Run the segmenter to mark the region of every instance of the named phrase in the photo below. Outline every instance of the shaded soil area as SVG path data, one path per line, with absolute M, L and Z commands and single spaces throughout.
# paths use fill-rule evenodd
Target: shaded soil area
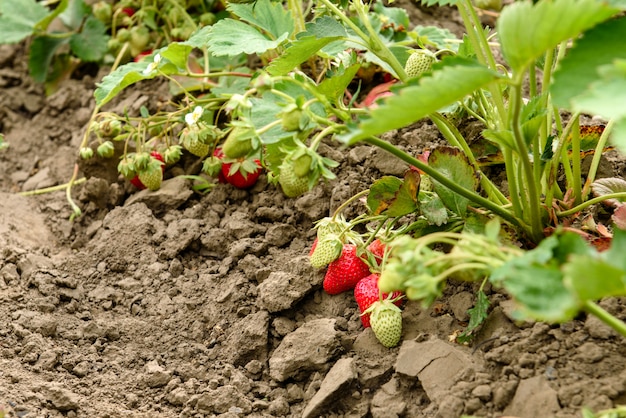
M 403 343 L 390 350 L 380 345 L 370 329 L 363 329 L 352 294 L 329 296 L 321 288 L 324 271 L 311 268 L 307 257 L 314 235 L 312 224 L 383 175 L 401 175 L 407 168 L 381 151 L 364 145 L 346 149 L 322 144 L 321 153 L 339 162 L 337 178 L 296 199 L 288 199 L 262 176 L 256 187 L 246 192 L 221 183 L 206 195 L 195 193 L 188 181 L 167 172 L 164 186 L 158 192 L 138 191 L 122 179 L 93 176 L 71 191 L 84 214 L 73 222 L 68 221 L 71 212 L 63 191 L 28 197 L 19 196 L 20 192 L 66 183 L 73 173 L 78 147 L 94 106 L 93 88 L 105 71 L 66 80 L 57 92 L 47 97 L 27 76 L 24 47 L 0 46 L 0 128 L 11 148 L 0 153 L 0 409 L 9 417 L 457 417 L 461 416 L 576 417 L 584 405 L 596 411 L 626 402 L 625 341 L 594 318 L 583 316 L 565 324 L 517 323 L 510 320 L 512 305 L 505 295 L 486 288 L 492 306 L 487 320 L 470 346 L 454 344 L 454 336 L 466 326 L 477 288 L 470 284 L 450 282 L 443 297 L 427 310 L 412 301 L 404 307 Z M 108 109 L 138 112 L 140 105 L 168 100 L 167 84 L 152 81 L 127 90 Z M 385 135 L 416 154 L 443 141 L 430 123 L 424 122 Z M 458 33 L 459 27 L 449 10 L 420 10 L 407 4 L 416 23 L 431 24 L 438 20 Z M 625 300 L 610 298 L 600 304 L 620 319 L 626 319 Z M 347 210 L 348 217 L 365 209 L 357 202 Z

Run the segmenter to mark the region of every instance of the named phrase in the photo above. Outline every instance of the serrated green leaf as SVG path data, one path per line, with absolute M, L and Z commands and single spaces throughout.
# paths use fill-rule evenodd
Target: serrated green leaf
M 318 88 L 319 92 L 327 98 L 331 103 L 335 101 L 344 94 L 345 90 L 353 79 L 360 68 L 360 64 L 354 64 L 340 72 L 339 72 L 331 77 L 325 79 L 319 84 Z
M 570 259 L 563 267 L 565 285 L 569 287 L 577 296 L 581 302 L 589 300 L 595 301 L 605 297 L 626 295 L 626 287 L 624 280 L 626 273 L 623 269 L 613 266 L 598 258 L 590 256 L 579 255 Z
M 459 49 L 459 43 L 453 41 L 457 39 L 456 35 L 447 29 L 434 26 L 426 26 L 418 25 L 413 29 L 424 43 L 434 46 L 437 50 L 444 49 L 449 49 L 455 51 Z
M 428 220 L 429 224 L 433 225 L 440 226 L 447 222 L 449 218 L 447 210 L 440 197 L 436 194 L 432 194 L 420 200 L 420 207 L 422 215 Z
M 612 131 L 612 134 L 610 140 L 611 143 L 622 152 L 622 154 L 626 153 L 626 118 L 623 118 L 616 121 Z
M 297 66 L 313 56 L 321 49 L 332 42 L 342 39 L 338 37 L 322 38 L 321 39 L 311 36 L 296 40 L 292 43 L 279 58 L 273 60 L 267 68 L 268 73 L 275 76 L 284 75 L 291 71 Z
M 38 22 L 45 18 L 49 11 L 46 7 L 34 0 L 0 0 L 0 34 L 2 34 L 0 38 L 0 43 L 10 44 L 18 42 L 33 34 L 35 28 Z
M 107 28 L 103 23 L 91 15 L 86 21 L 81 32 L 73 34 L 70 40 L 70 47 L 73 53 L 80 59 L 84 61 L 100 61 L 108 50 L 107 43 L 109 37 L 106 33 Z
M 516 2 L 504 8 L 497 23 L 499 37 L 503 54 L 508 63 L 515 72 L 521 72 L 544 54 L 564 41 L 578 36 L 586 30 L 616 14 L 617 10 L 598 0 L 555 0 L 556 1 L 522 2 Z
M 204 26 L 195 32 L 185 41 L 180 44 L 191 46 L 193 48 L 204 49 L 208 45 L 210 38 L 210 34 L 212 30 L 212 26 Z
M 487 319 L 487 312 L 490 305 L 489 301 L 485 293 L 481 289 L 477 294 L 477 298 L 473 308 L 469 308 L 468 312 L 470 319 L 468 325 L 461 335 L 457 339 L 459 343 L 464 343 L 469 341 L 473 332 Z
M 606 251 L 601 254 L 602 258 L 612 265 L 622 270 L 626 270 L 626 257 L 623 255 L 626 254 L 626 230 L 615 228 L 613 232 L 613 237 L 611 243 L 611 247 Z
M 554 78 L 550 90 L 554 104 L 560 107 L 572 109 L 572 98 L 583 93 L 599 77 L 598 68 L 610 64 L 617 58 L 626 59 L 626 48 L 624 48 L 624 39 L 626 39 L 626 17 L 621 17 L 600 24 L 584 33 L 582 37 L 576 40 L 573 46 L 561 61 L 554 74 Z
M 596 115 L 600 115 L 608 119 L 621 119 L 626 117 L 626 89 L 626 60 L 617 60 L 611 65 L 604 66 L 598 69 L 600 77 L 597 81 L 593 82 L 585 92 L 572 99 L 574 109 L 578 111 L 589 112 Z
M 41 83 L 45 82 L 47 78 L 54 54 L 61 45 L 65 44 L 69 40 L 62 38 L 55 38 L 47 36 L 39 36 L 33 38 L 30 46 L 28 64 L 30 75 L 36 82 Z
M 551 236 L 540 243 L 539 246 L 521 256 L 512 259 L 493 271 L 490 280 L 504 287 L 517 303 L 521 315 L 520 319 L 531 318 L 551 322 L 562 322 L 572 319 L 580 309 L 579 301 L 565 286 L 563 282 L 563 274 L 558 263 L 553 258 L 553 251 L 559 244 L 557 236 Z
M 91 7 L 84 2 L 84 0 L 71 0 L 69 3 L 67 8 L 59 17 L 63 24 L 72 29 L 75 30 L 79 28 L 86 16 L 91 16 Z
M 338 21 L 328 16 L 323 16 L 315 20 L 306 24 L 306 32 L 303 34 L 298 34 L 298 36 L 314 36 L 318 38 L 333 37 L 346 37 L 347 33 L 345 27 L 341 25 Z
M 193 48 L 189 45 L 185 43 L 176 42 L 172 42 L 165 47 L 159 50 L 160 55 L 165 59 L 176 66 L 180 71 L 185 70 L 187 65 L 187 61 L 191 52 Z
M 237 15 L 240 19 L 249 23 L 270 34 L 272 39 L 277 40 L 285 37 L 285 33 L 288 37 L 294 30 L 294 23 L 292 14 L 283 7 L 282 2 L 276 2 L 269 0 L 258 0 L 252 3 L 242 4 L 229 3 L 228 10 Z
M 61 0 L 60 2 L 52 12 L 48 14 L 38 22 L 34 27 L 39 30 L 44 31 L 48 28 L 49 24 L 60 14 L 65 11 L 68 5 L 68 0 Z
M 378 135 L 393 129 L 401 128 L 427 116 L 432 113 L 463 98 L 474 91 L 498 79 L 499 75 L 474 61 L 458 58 L 445 58 L 443 63 L 450 63 L 439 70 L 434 71 L 431 76 L 421 78 L 418 84 L 412 84 L 398 89 L 397 94 L 387 99 L 377 108 L 371 111 L 371 118 L 363 120 L 357 127 L 341 137 L 342 142 L 353 144 L 359 140 L 374 135 Z
M 287 32 L 275 40 L 270 39 L 255 28 L 243 22 L 227 18 L 219 21 L 213 26 L 208 36 L 208 50 L 213 54 L 217 56 L 224 55 L 235 56 L 243 53 L 248 54 L 261 54 L 269 50 L 277 48 L 288 36 Z
M 144 75 L 144 71 L 153 63 L 152 58 L 149 57 L 141 62 L 131 62 L 121 66 L 111 73 L 105 76 L 100 83 L 97 84 L 97 88 L 94 93 L 96 104 L 100 107 L 107 103 L 125 88 L 139 81 L 156 77 L 160 72 L 164 74 L 177 74 L 178 68 L 170 62 L 162 61 L 158 67 L 159 71 L 154 71 Z M 160 52 L 156 51 L 151 57 Z
M 427 164 L 458 185 L 469 190 L 476 190 L 479 183 L 474 171 L 467 158 L 459 149 L 450 147 L 439 147 L 430 154 Z M 469 201 L 468 199 L 452 191 L 433 179 L 432 179 L 434 190 L 448 209 L 464 218 L 466 214 Z

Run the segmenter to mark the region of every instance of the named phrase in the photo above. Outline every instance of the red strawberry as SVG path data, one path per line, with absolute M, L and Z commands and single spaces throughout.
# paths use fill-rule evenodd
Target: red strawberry
M 135 56 L 133 60 L 135 62 L 141 62 L 153 53 L 153 51 L 152 49 L 148 49 L 144 51 Z
M 240 189 L 246 189 L 255 185 L 261 173 L 261 167 L 260 160 L 256 159 L 254 161 L 256 168 L 251 171 L 246 171 L 241 167 L 233 172 L 233 163 L 224 163 L 222 166 L 222 174 L 227 182 Z
M 140 181 L 139 175 L 135 175 L 130 181 L 134 186 L 141 190 L 147 189 L 146 188 L 146 187 L 141 180 Z M 162 163 L 164 163 L 164 159 L 162 155 L 156 151 L 152 151 L 150 155 L 154 158 Z M 165 170 L 165 164 L 161 164 L 161 166 L 162 174 Z
M 227 161 L 223 162 L 219 173 L 218 174 L 218 178 L 221 183 L 225 183 L 227 182 L 240 189 L 246 189 L 255 185 L 260 175 L 262 167 L 258 159 L 251 160 L 253 159 L 233 160 L 231 163 L 227 158 Z M 223 148 L 216 148 L 213 154 L 216 157 L 221 160 L 226 159 L 222 149 Z
M 381 263 L 385 253 L 386 248 L 387 248 L 386 244 L 382 243 L 379 239 L 376 239 L 370 243 L 367 248 L 374 256 L 376 260 L 379 265 Z
M 329 264 L 323 283 L 323 288 L 328 294 L 335 295 L 353 289 L 360 280 L 370 274 L 369 267 L 362 258 L 357 255 L 357 249 L 355 245 L 351 244 L 346 244 L 343 248 L 341 255 Z
M 379 275 L 377 274 L 372 274 L 360 280 L 356 285 L 354 291 L 355 299 L 362 315 L 360 317 L 364 328 L 370 327 L 370 313 L 363 314 L 374 302 L 379 301 L 381 297 L 378 285 Z M 392 295 L 392 299 L 395 299 L 403 294 L 396 290 Z M 402 303 L 402 298 L 393 303 L 399 307 Z M 383 293 L 381 298 L 385 299 L 389 296 L 387 293 Z

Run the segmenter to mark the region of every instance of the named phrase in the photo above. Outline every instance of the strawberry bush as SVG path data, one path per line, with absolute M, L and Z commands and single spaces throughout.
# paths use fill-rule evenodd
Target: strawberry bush
M 411 167 L 402 178 L 385 176 L 348 201 L 331 218 L 320 220 L 310 256 L 313 267 L 327 269 L 323 289 L 331 295 L 354 290 L 362 280 L 377 274 L 378 299 L 362 309 L 383 346 L 396 346 L 401 330 L 400 297 L 432 304 L 451 278 L 481 283 L 472 319 L 462 338 L 469 338 L 484 318 L 489 303 L 482 289 L 488 281 L 507 292 L 518 302 L 520 315 L 552 322 L 568 321 L 582 310 L 594 314 L 626 336 L 626 326 L 600 309 L 595 299 L 626 294 L 626 268 L 617 256 L 623 244 L 625 182 L 620 179 L 596 179 L 601 156 L 609 146 L 626 151 L 626 77 L 621 36 L 626 30 L 623 3 L 592 0 L 565 0 L 512 3 L 501 9 L 496 32 L 480 24 L 479 7 L 500 8 L 498 2 L 431 1 L 426 4 L 454 4 L 467 29 L 462 40 L 442 28 L 418 26 L 410 31 L 408 15 L 403 9 L 359 1 L 316 0 L 308 10 L 300 0 L 249 2 L 226 2 L 224 11 L 208 7 L 206 2 L 132 2 L 96 3 L 86 15 L 109 40 L 106 46 L 114 65 L 95 90 L 96 108 L 78 151 L 82 159 L 119 157 L 118 172 L 139 188 L 158 189 L 168 171 L 186 157 L 198 160 L 198 171 L 185 174 L 202 183 L 206 192 L 219 180 L 239 188 L 250 189 L 262 173 L 289 198 L 297 198 L 323 181 L 332 180 L 337 163 L 319 152 L 322 142 L 343 149 L 363 142 L 388 152 Z M 132 84 L 158 78 L 170 82 L 171 101 L 154 112 L 143 106 L 138 116 L 105 111 L 107 104 Z M 426 118 L 430 119 L 448 144 L 414 156 L 382 135 Z M 574 227 L 577 215 L 602 201 L 614 207 L 611 250 L 602 252 L 587 243 L 596 237 Z M 27 2 L 38 12 L 11 42 L 33 35 L 63 11 L 62 4 L 51 12 Z M 471 118 L 482 124 L 479 150 L 461 133 L 460 122 Z M 365 212 L 350 221 L 340 216 L 342 208 L 364 197 Z M 0 28 L 16 24 L 10 16 L 12 1 L 0 2 Z M 501 166 L 506 182 L 498 185 L 485 168 L 496 163 Z M 593 128 L 580 121 L 591 114 L 604 118 L 605 125 Z M 588 173 L 583 177 L 581 154 L 595 152 Z M 365 97 L 359 89 L 378 77 L 381 82 Z M 601 277 L 593 286 L 583 279 L 584 274 Z

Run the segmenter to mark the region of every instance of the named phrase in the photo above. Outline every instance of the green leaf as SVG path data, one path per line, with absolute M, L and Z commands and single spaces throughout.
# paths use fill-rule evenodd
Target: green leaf
M 449 49 L 453 51 L 457 51 L 459 47 L 458 43 L 453 41 L 457 39 L 456 35 L 446 28 L 441 28 L 434 26 L 425 26 L 419 25 L 414 28 L 414 30 L 420 38 L 420 40 L 426 44 L 434 46 L 437 50 L 444 49 Z
M 615 228 L 613 232 L 613 237 L 611 243 L 611 247 L 605 252 L 601 254 L 604 260 L 605 260 L 612 265 L 622 270 L 626 270 L 626 257 L 623 255 L 626 254 L 626 231 L 622 229 Z
M 440 226 L 446 223 L 449 219 L 448 212 L 441 199 L 437 194 L 431 194 L 420 200 L 420 207 L 422 215 L 428 220 L 429 224 L 433 225 Z
M 561 60 L 557 69 L 554 73 L 554 78 L 550 90 L 554 104 L 563 108 L 572 108 L 572 100 L 587 90 L 599 77 L 598 69 L 603 66 L 610 65 L 618 58 L 626 59 L 626 49 L 623 41 L 626 37 L 626 17 L 621 17 L 600 24 L 584 33 L 582 37 L 576 40 L 574 44 L 565 57 Z M 614 92 L 607 92 L 607 99 L 610 99 Z
M 287 32 L 275 40 L 270 39 L 253 27 L 243 22 L 227 18 L 219 21 L 213 25 L 208 37 L 208 50 L 216 56 L 225 55 L 234 56 L 242 53 L 249 54 L 261 54 L 269 50 L 277 48 L 288 36 Z
M 462 99 L 467 95 L 491 82 L 498 79 L 499 75 L 474 61 L 458 58 L 447 58 L 442 62 L 450 64 L 445 66 L 440 70 L 434 71 L 431 76 L 421 78 L 418 84 L 411 84 L 397 90 L 397 94 L 387 99 L 377 108 L 372 110 L 370 119 L 363 120 L 357 127 L 341 137 L 341 140 L 348 144 L 352 144 L 364 138 L 406 126 L 433 113 L 444 107 Z
M 471 190 L 476 190 L 478 183 L 478 179 L 474 171 L 467 158 L 459 149 L 450 147 L 439 147 L 430 154 L 427 164 L 461 187 Z M 452 191 L 432 178 L 434 190 L 448 209 L 464 218 L 466 214 L 469 201 L 468 199 Z
M 302 34 L 297 34 L 300 36 L 307 36 L 311 35 L 318 38 L 333 37 L 347 37 L 347 33 L 345 27 L 341 25 L 338 21 L 328 16 L 323 16 L 315 20 L 306 24 L 306 32 Z
M 185 43 L 177 42 L 173 42 L 162 48 L 158 51 L 162 57 L 170 62 L 176 66 L 178 70 L 186 70 L 187 66 L 187 62 L 190 54 L 193 48 L 189 45 Z
M 209 43 L 210 39 L 210 35 L 213 27 L 211 26 L 204 26 L 192 34 L 186 41 L 182 42 L 183 45 L 187 45 L 193 48 L 204 49 Z
M 498 34 L 504 56 L 514 72 L 521 72 L 535 60 L 540 58 L 544 53 L 568 39 L 577 37 L 584 31 L 607 19 L 615 14 L 617 10 L 598 0 L 554 0 L 556 1 L 516 2 L 504 8 L 498 21 Z
M 313 56 L 321 49 L 332 42 L 342 39 L 339 37 L 317 38 L 313 36 L 307 36 L 294 41 L 285 51 L 285 53 L 278 58 L 273 60 L 267 68 L 268 73 L 275 76 L 284 75 L 295 68 L 297 66 Z
M 614 126 L 611 137 L 611 143 L 622 152 L 622 154 L 626 153 L 626 117 L 621 119 L 617 120 Z
M 480 289 L 477 294 L 477 299 L 473 307 L 468 310 L 470 318 L 469 322 L 466 328 L 463 332 L 457 339 L 459 343 L 464 343 L 469 341 L 473 333 L 487 318 L 487 312 L 490 305 L 489 301 L 485 293 Z
M 70 28 L 74 30 L 78 29 L 83 22 L 84 18 L 91 15 L 91 7 L 84 2 L 84 0 L 71 0 L 67 8 L 59 17 L 63 24 Z
M 161 51 L 159 50 L 144 60 L 139 62 L 131 62 L 121 66 L 104 77 L 101 82 L 97 84 L 97 88 L 94 93 L 97 105 L 102 106 L 107 103 L 125 88 L 139 81 L 147 79 L 152 79 L 161 73 L 166 74 L 174 74 L 178 72 L 178 68 L 170 62 L 162 61 L 158 67 L 159 71 L 153 71 L 145 75 L 144 72 L 153 61 L 152 57 Z
M 588 90 L 572 99 L 574 110 L 600 115 L 608 119 L 621 119 L 626 117 L 626 107 L 622 104 L 626 103 L 626 60 L 616 60 L 613 64 L 601 67 L 599 71 L 600 78 L 589 86 Z
M 569 287 L 578 297 L 580 302 L 584 302 L 588 300 L 594 301 L 609 296 L 621 296 L 626 295 L 626 285 L 624 281 L 626 273 L 623 269 L 613 266 L 598 257 L 577 255 L 576 257 L 571 257 L 571 260 L 563 266 L 565 285 Z M 620 257 L 623 258 L 623 252 Z
M 360 68 L 360 64 L 354 64 L 349 67 L 337 72 L 336 74 L 331 77 L 325 79 L 318 85 L 318 91 L 328 99 L 331 103 L 335 101 L 344 94 L 346 89 L 353 79 Z
M 490 280 L 498 285 L 502 285 L 518 304 L 522 318 L 530 318 L 551 322 L 562 322 L 572 319 L 579 310 L 580 305 L 577 299 L 565 286 L 563 282 L 563 274 L 560 269 L 560 264 L 553 259 L 554 251 L 559 245 L 558 236 L 552 236 L 542 241 L 539 246 L 521 256 L 512 259 L 493 271 Z
M 67 43 L 68 39 L 58 38 L 54 38 L 46 36 L 38 36 L 33 38 L 30 46 L 28 62 L 29 71 L 31 76 L 36 82 L 41 83 L 45 82 L 55 53 L 60 46 Z
M 285 39 L 285 35 L 289 36 L 294 30 L 294 23 L 292 14 L 283 7 L 282 2 L 274 2 L 270 0 L 258 0 L 254 2 L 246 4 L 237 4 L 230 2 L 227 9 L 236 15 L 242 20 L 247 22 L 270 34 L 272 39 Z
M 46 7 L 34 0 L 0 0 L 0 34 L 2 34 L 0 38 L 0 43 L 10 44 L 19 42 L 32 34 L 38 22 L 45 18 L 49 11 Z
M 109 37 L 106 34 L 107 27 L 103 23 L 91 15 L 85 22 L 83 29 L 80 33 L 75 33 L 70 39 L 70 47 L 73 53 L 80 59 L 84 61 L 100 61 L 108 50 L 107 43 Z

